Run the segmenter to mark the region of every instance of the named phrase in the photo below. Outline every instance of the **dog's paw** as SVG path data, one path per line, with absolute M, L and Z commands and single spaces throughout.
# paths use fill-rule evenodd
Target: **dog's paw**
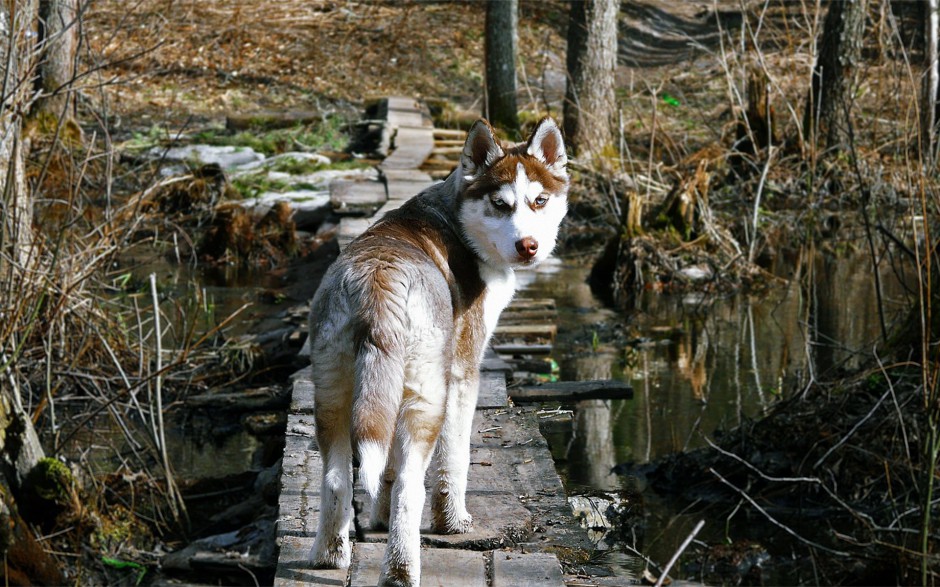
M 317 539 L 311 552 L 311 563 L 314 568 L 335 568 L 339 569 L 349 567 L 351 558 L 351 548 L 348 539 L 341 537 L 334 537 L 322 543 Z
M 432 524 L 432 533 L 439 534 L 463 534 L 472 532 L 473 528 L 473 519 L 471 515 L 465 512 L 463 515 L 449 516 L 442 516 L 434 520 Z
M 407 565 L 395 566 L 389 566 L 387 562 L 381 570 L 378 585 L 382 587 L 416 587 L 421 583 L 411 567 Z

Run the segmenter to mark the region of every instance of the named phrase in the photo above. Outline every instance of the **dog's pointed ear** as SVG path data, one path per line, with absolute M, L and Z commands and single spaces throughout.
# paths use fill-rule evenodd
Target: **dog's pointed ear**
M 472 177 L 482 168 L 488 167 L 505 155 L 497 140 L 493 130 L 486 120 L 478 119 L 473 125 L 468 133 L 461 157 L 461 167 L 465 177 Z
M 561 131 L 551 117 L 545 117 L 539 122 L 528 141 L 527 146 L 527 153 L 541 161 L 553 172 L 559 174 L 566 174 L 567 157 Z

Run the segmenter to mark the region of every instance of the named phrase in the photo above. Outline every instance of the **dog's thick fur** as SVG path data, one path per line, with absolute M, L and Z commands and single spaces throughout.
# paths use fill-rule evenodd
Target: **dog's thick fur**
M 311 557 L 317 566 L 344 567 L 350 563 L 349 533 L 352 516 L 352 467 L 354 454 L 358 457 L 360 479 L 373 501 L 372 527 L 389 527 L 388 544 L 381 572 L 382 585 L 419 585 L 420 576 L 420 522 L 425 496 L 424 478 L 433 454 L 432 531 L 438 533 L 470 532 L 473 521 L 465 506 L 471 426 L 478 391 L 480 362 L 496 321 L 515 291 L 515 269 L 530 267 L 545 259 L 554 248 L 559 224 L 567 211 L 567 160 L 561 134 L 554 121 L 543 119 L 525 144 L 502 146 L 486 121 L 480 120 L 470 129 L 458 169 L 443 182 L 429 188 L 384 217 L 349 245 L 325 276 L 311 306 L 310 329 L 317 438 L 324 461 L 319 525 Z

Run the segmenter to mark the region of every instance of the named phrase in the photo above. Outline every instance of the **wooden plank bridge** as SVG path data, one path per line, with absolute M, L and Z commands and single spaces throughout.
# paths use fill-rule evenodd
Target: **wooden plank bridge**
M 463 535 L 437 535 L 422 531 L 422 586 L 491 587 L 561 586 L 566 583 L 556 552 L 590 547 L 585 534 L 575 523 L 545 439 L 540 435 L 536 409 L 514 407 L 507 394 L 507 377 L 514 368 L 491 349 L 483 366 L 478 406 L 473 426 L 467 506 L 474 519 L 474 531 Z M 345 570 L 313 569 L 308 560 L 317 527 L 322 460 L 315 444 L 312 385 L 309 367 L 295 374 L 284 455 L 277 536 L 280 552 L 274 584 L 280 587 L 299 585 L 375 586 L 385 546 L 386 533 L 370 530 L 362 489 L 356 488 L 352 565 Z M 382 182 L 336 182 L 330 190 L 334 212 L 342 215 L 337 238 L 342 248 L 380 217 L 434 182 L 432 174 L 456 165 L 452 145 L 463 142 L 459 131 L 435 131 L 425 110 L 409 98 L 388 98 L 385 107 L 386 128 L 383 142 L 391 151 L 380 166 Z M 530 354 L 549 353 L 554 336 L 555 301 L 517 299 L 506 311 L 493 340 L 496 351 L 524 351 Z M 444 144 L 428 172 L 420 170 L 435 150 L 435 140 Z M 426 505 L 422 528 L 430 528 L 429 509 Z M 548 388 L 541 395 L 529 388 L 531 396 L 544 401 Z

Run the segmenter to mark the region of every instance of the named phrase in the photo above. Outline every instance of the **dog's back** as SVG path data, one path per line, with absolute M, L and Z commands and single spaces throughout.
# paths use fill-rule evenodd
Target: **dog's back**
M 352 436 L 360 461 L 360 478 L 369 494 L 375 497 L 403 397 L 423 371 L 438 370 L 449 374 L 455 358 L 471 365 L 482 343 L 474 333 L 481 321 L 484 287 L 474 255 L 461 235 L 448 185 L 442 183 L 430 188 L 387 215 L 354 242 L 329 270 L 311 308 L 311 352 L 318 407 L 335 402 L 338 409 L 352 409 Z M 447 380 L 439 390 L 427 389 L 423 392 L 444 396 Z

